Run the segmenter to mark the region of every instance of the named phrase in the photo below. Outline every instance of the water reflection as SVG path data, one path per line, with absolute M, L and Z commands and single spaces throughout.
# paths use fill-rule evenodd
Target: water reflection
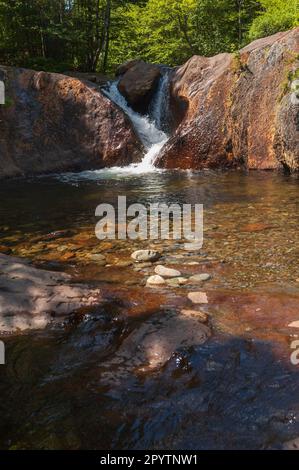
M 171 448 L 175 449 L 232 448 L 279 448 L 287 441 L 299 435 L 299 371 L 289 362 L 290 342 L 294 334 L 288 327 L 289 322 L 298 320 L 299 280 L 298 265 L 299 244 L 298 233 L 298 179 L 271 173 L 157 172 L 138 176 L 101 174 L 101 178 L 76 175 L 60 180 L 55 177 L 2 182 L 0 189 L 1 247 L 45 266 L 68 271 L 78 279 L 100 286 L 108 303 L 103 308 L 81 313 L 62 325 L 36 332 L 5 338 L 7 353 L 7 367 L 0 370 L 1 417 L 0 448 Z M 153 273 L 153 266 L 133 267 L 130 255 L 134 249 L 149 247 L 148 241 L 99 241 L 94 237 L 95 207 L 101 203 L 117 204 L 117 195 L 126 195 L 128 204 L 138 202 L 146 205 L 152 202 L 204 204 L 204 247 L 198 252 L 184 253 L 179 242 L 168 240 L 149 244 L 163 253 L 160 262 L 180 270 L 183 277 L 208 271 L 212 278 L 202 286 L 189 284 L 150 290 L 144 287 L 146 278 Z M 184 308 L 191 308 L 187 293 L 204 289 L 208 294 L 209 304 L 200 308 L 208 317 L 213 336 L 204 344 L 184 338 L 176 343 L 174 332 L 188 332 L 186 324 L 180 328 L 178 313 Z M 141 336 L 146 338 L 143 351 L 130 339 Z M 145 367 L 158 356 L 156 367 Z M 174 323 L 163 323 L 173 315 Z M 101 264 L 98 254 L 106 258 Z

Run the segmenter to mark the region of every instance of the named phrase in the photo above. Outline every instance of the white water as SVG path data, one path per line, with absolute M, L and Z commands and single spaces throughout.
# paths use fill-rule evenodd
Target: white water
M 150 104 L 150 108 L 149 110 L 150 114 L 150 118 L 154 121 L 157 128 L 161 130 L 164 126 L 164 130 L 168 127 L 165 121 L 167 117 L 169 104 L 169 71 L 165 70 L 160 82 L 158 89 L 153 98 Z
M 145 148 L 146 152 L 141 162 L 137 164 L 132 164 L 127 167 L 117 169 L 121 171 L 137 173 L 144 173 L 156 170 L 155 165 L 154 167 L 155 160 L 161 149 L 168 139 L 168 136 L 161 130 L 157 126 L 154 120 L 150 120 L 149 116 L 143 116 L 131 109 L 124 98 L 118 90 L 117 82 L 113 82 L 110 87 L 109 91 L 105 93 L 109 98 L 123 110 L 130 119 L 139 137 Z M 157 91 L 155 107 L 159 109 L 158 113 L 161 113 L 160 108 L 162 104 L 163 93 L 160 91 L 165 88 L 162 78 L 162 84 Z M 110 170 L 115 170 L 115 168 Z
M 109 90 L 104 91 L 105 95 L 121 108 L 130 119 L 136 132 L 144 146 L 146 152 L 141 162 L 136 164 L 131 164 L 125 167 L 115 167 L 96 170 L 85 171 L 78 173 L 67 173 L 59 176 L 59 179 L 68 182 L 75 182 L 82 179 L 93 180 L 104 178 L 114 178 L 118 176 L 127 176 L 152 172 L 159 171 L 154 165 L 157 157 L 164 144 L 168 141 L 168 136 L 161 129 L 163 117 L 167 111 L 168 99 L 168 74 L 166 73 L 162 77 L 157 91 L 150 106 L 150 111 L 151 117 L 141 115 L 130 108 L 125 99 L 118 90 L 117 85 L 117 81 L 111 83 Z

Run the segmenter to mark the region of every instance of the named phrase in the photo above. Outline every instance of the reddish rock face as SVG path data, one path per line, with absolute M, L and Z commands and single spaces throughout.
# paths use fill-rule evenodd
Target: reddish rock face
M 171 109 L 174 114 L 177 127 L 173 135 L 163 149 L 156 163 L 159 167 L 172 168 L 194 169 L 244 166 L 250 169 L 272 169 L 283 167 L 293 170 L 299 170 L 298 121 L 299 106 L 295 101 L 291 89 L 294 71 L 298 69 L 299 37 L 299 28 L 255 41 L 240 51 L 239 55 L 221 54 L 211 58 L 194 56 L 184 65 L 174 71 L 171 82 Z
M 138 59 L 132 59 L 134 60 L 129 60 L 119 66 L 116 71 L 116 74 L 115 74 L 117 77 L 123 75 L 131 68 L 140 62 L 140 60 Z
M 0 177 L 23 175 L 74 170 L 93 169 L 118 165 L 124 165 L 141 160 L 143 149 L 130 121 L 120 109 L 104 96 L 96 85 L 62 75 L 7 67 L 1 67 L 0 72 L 5 78 L 7 104 L 0 106 Z
M 130 61 L 119 68 L 118 73 L 123 73 L 119 81 L 118 86 L 119 91 L 126 99 L 129 105 L 136 111 L 142 113 L 146 112 L 149 104 L 159 80 L 160 76 L 160 68 L 155 65 L 146 63 L 143 61 Z

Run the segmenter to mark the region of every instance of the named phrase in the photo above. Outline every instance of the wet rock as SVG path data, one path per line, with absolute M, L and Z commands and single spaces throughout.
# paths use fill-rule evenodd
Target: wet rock
M 129 119 L 121 109 L 104 96 L 96 85 L 63 75 L 2 66 L 0 70 L 4 75 L 7 95 L 10 99 L 10 106 L 0 106 L 0 177 L 14 176 L 75 170 L 93 169 L 114 166 L 122 166 L 142 160 L 143 147 Z
M 157 265 L 155 268 L 155 273 L 161 276 L 166 277 L 177 277 L 181 276 L 181 275 L 180 271 L 174 269 L 168 268 L 162 265 Z
M 151 99 L 158 83 L 160 76 L 160 68 L 156 65 L 147 63 L 141 60 L 134 63 L 130 62 L 130 63 L 120 68 L 117 72 L 123 72 L 118 84 L 118 88 L 120 92 L 126 99 L 129 105 L 137 112 L 146 113 Z
M 182 315 L 186 315 L 188 317 L 199 319 L 197 320 L 204 323 L 208 321 L 208 315 L 205 313 L 200 311 L 188 309 L 184 309 L 180 311 Z
M 138 250 L 133 253 L 132 254 L 131 256 L 135 261 L 140 262 L 155 261 L 161 257 L 161 255 L 158 251 L 152 250 Z
M 299 437 L 296 438 L 291 440 L 283 444 L 283 449 L 286 450 L 299 450 Z
M 150 276 L 147 280 L 147 286 L 152 286 L 161 285 L 165 284 L 165 281 L 161 276 L 157 275 L 152 275 L 154 276 Z
M 52 319 L 61 318 L 83 307 L 100 304 L 102 300 L 99 289 L 92 289 L 85 285 L 77 284 L 70 284 L 71 278 L 67 273 L 49 271 L 32 267 L 25 261 L 21 259 L 4 255 L 0 255 L 0 331 L 9 332 L 31 328 L 44 328 Z
M 297 321 L 295 321 L 289 324 L 288 327 L 293 328 L 299 328 L 299 320 Z
M 92 261 L 98 263 L 98 262 L 106 264 L 106 257 L 103 255 L 99 253 L 92 253 L 87 257 Z
M 116 71 L 116 76 L 118 77 L 125 74 L 128 70 L 139 63 L 141 61 L 138 59 L 132 59 L 134 60 L 129 60 L 119 66 Z
M 255 41 L 244 48 L 236 55 L 225 53 L 209 58 L 195 55 L 182 66 L 175 69 L 172 75 L 170 89 L 171 110 L 174 116 L 175 131 L 163 149 L 155 163 L 164 168 L 194 169 L 224 167 L 246 167 L 250 169 L 266 169 L 287 168 L 294 171 L 299 169 L 298 134 L 298 101 L 294 102 L 292 87 L 292 78 L 298 66 L 299 40 L 298 42 L 299 27 L 289 31 L 281 32 L 269 37 Z
M 0 245 L 0 253 L 6 254 L 10 254 L 11 253 L 11 249 L 9 247 L 2 245 Z
M 104 377 L 107 380 L 115 380 L 118 375 L 121 379 L 133 369 L 137 371 L 154 370 L 164 365 L 179 348 L 187 348 L 204 344 L 211 335 L 211 330 L 200 321 L 199 317 L 171 313 L 145 322 L 125 339 L 119 349 L 113 361 L 114 364 L 119 363 L 119 370 L 111 374 L 108 370 Z
M 211 279 L 211 275 L 206 273 L 200 273 L 202 274 L 197 274 L 190 277 L 189 280 L 192 283 L 203 282 L 207 281 Z
M 132 261 L 124 260 L 117 260 L 116 262 L 115 260 L 115 265 L 118 265 L 116 266 L 124 268 L 127 267 L 132 266 L 133 262 Z
M 179 287 L 177 286 L 185 285 L 188 281 L 188 279 L 183 277 L 173 277 L 175 278 L 167 279 L 166 280 L 167 285 L 174 287 Z
M 74 259 L 75 258 L 75 254 L 71 252 L 66 252 L 68 253 L 64 253 L 60 258 L 60 261 L 67 261 L 71 259 Z
M 197 304 L 207 304 L 208 302 L 207 294 L 204 292 L 192 292 L 188 293 L 188 299 Z
M 139 271 L 143 269 L 145 269 L 151 267 L 152 267 L 152 263 L 150 262 L 139 262 L 139 263 L 134 265 L 134 270 Z

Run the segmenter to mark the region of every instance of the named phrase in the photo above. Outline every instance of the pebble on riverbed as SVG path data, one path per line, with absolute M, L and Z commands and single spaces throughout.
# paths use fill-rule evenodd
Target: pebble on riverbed
M 188 295 L 188 299 L 197 304 L 207 304 L 208 302 L 207 294 L 204 292 L 190 292 Z
M 148 277 L 146 285 L 149 286 L 154 286 L 161 285 L 165 284 L 165 280 L 159 275 L 153 275 L 153 276 Z
M 155 273 L 158 275 L 165 277 L 170 277 L 172 278 L 181 276 L 181 275 L 180 271 L 170 268 L 168 268 L 162 265 L 157 265 L 155 269 Z
M 186 284 L 188 281 L 188 279 L 183 277 L 173 277 L 175 278 L 166 279 L 166 283 L 171 287 L 177 287 Z
M 211 279 L 211 275 L 206 273 L 200 273 L 202 274 L 197 274 L 190 277 L 189 280 L 190 282 L 195 283 L 199 282 L 203 282 L 207 281 Z
M 205 313 L 200 311 L 188 309 L 183 309 L 182 311 L 181 309 L 181 314 L 182 314 L 188 317 L 195 318 L 201 322 L 205 323 L 208 319 L 208 315 Z
M 106 264 L 106 260 L 105 256 L 99 253 L 90 253 L 87 257 L 90 261 L 94 262 L 101 266 L 104 266 Z
M 136 262 L 140 262 L 155 261 L 161 257 L 161 255 L 158 251 L 152 250 L 138 250 L 134 252 L 133 252 L 131 256 Z

